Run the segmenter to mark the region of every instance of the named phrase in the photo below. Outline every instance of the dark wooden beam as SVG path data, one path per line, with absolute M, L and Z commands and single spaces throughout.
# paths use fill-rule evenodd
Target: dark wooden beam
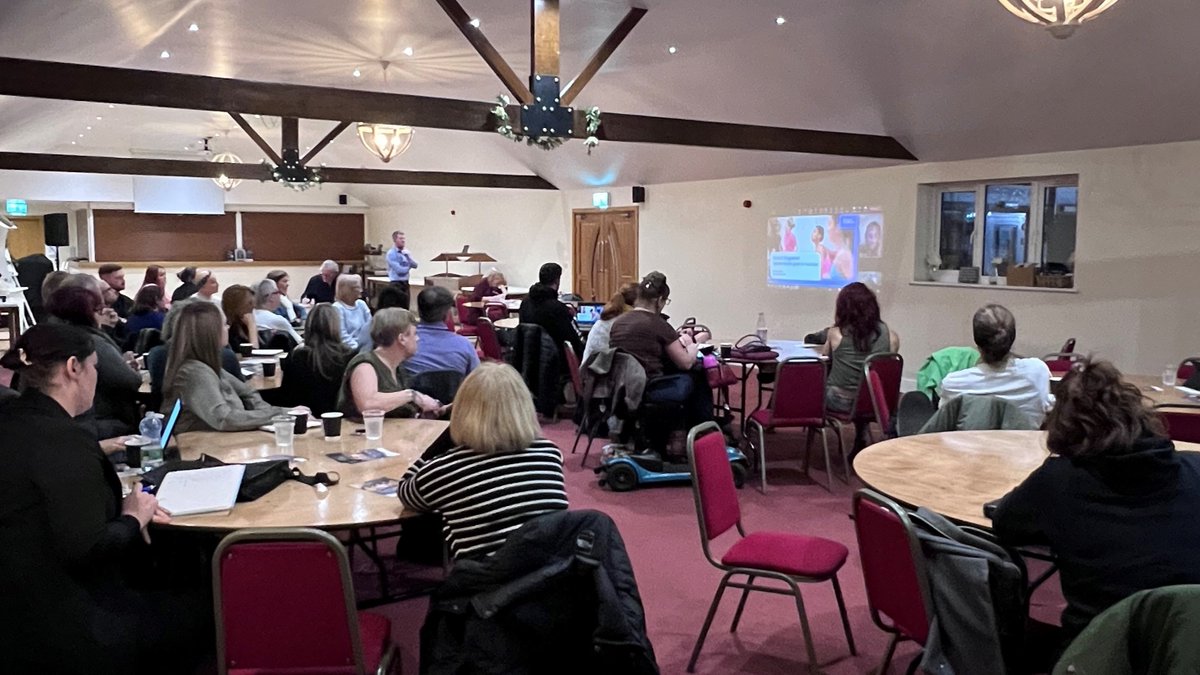
M 305 165 L 341 134 L 344 130 L 350 126 L 353 122 L 342 121 L 313 147 L 301 160 L 301 164 Z
M 519 101 L 525 103 L 533 103 L 533 95 L 505 60 L 483 34 L 481 30 L 471 25 L 471 18 L 457 0 L 437 0 L 438 3 L 462 33 L 514 97 Z M 371 119 L 372 122 L 380 121 Z
M 57 172 L 214 178 L 223 175 L 236 179 L 265 181 L 271 179 L 271 169 L 267 165 L 183 160 L 151 159 L 0 152 L 0 169 Z M 554 185 L 539 176 L 525 175 L 362 169 L 329 167 L 320 169 L 323 180 L 330 183 L 443 186 L 548 190 L 556 189 Z
M 288 151 L 292 151 L 296 153 L 295 157 L 298 158 L 299 146 L 299 119 L 295 117 L 286 117 L 282 119 L 281 128 L 281 156 L 287 156 Z
M 270 145 L 244 118 L 241 114 L 234 112 L 229 112 L 231 118 L 237 123 L 276 166 L 280 165 L 282 162 L 279 155 Z
M 7 58 L 0 58 L 0 95 L 12 96 L 266 115 L 337 121 L 349 119 L 422 127 L 494 133 L 495 123 L 490 112 L 495 103 L 287 84 L 246 81 L 212 77 Z M 607 141 L 677 144 L 710 147 L 841 155 L 903 160 L 917 159 L 894 138 L 884 136 L 662 118 L 605 111 L 599 137 Z M 576 110 L 575 137 L 587 136 L 581 110 Z M 520 107 L 509 106 L 509 114 L 517 127 Z
M 561 104 L 568 107 L 579 93 L 591 80 L 647 12 L 646 8 L 632 7 L 590 58 L 579 75 L 564 87 L 561 97 Z
M 557 76 L 560 70 L 560 23 L 559 0 L 531 0 L 532 8 L 531 42 L 530 53 L 531 59 L 530 74 L 552 75 Z

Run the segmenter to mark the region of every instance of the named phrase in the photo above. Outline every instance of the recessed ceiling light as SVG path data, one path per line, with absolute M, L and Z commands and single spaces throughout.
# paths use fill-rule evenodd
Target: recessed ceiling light
M 357 68 L 355 68 L 352 73 L 353 77 L 357 78 L 361 77 L 361 71 Z
M 160 59 L 169 59 L 171 55 L 169 51 L 167 50 L 163 50 L 160 54 Z
M 189 25 L 188 30 L 190 32 L 198 32 L 200 28 L 199 28 L 198 24 L 194 23 L 193 23 Z
M 79 135 L 78 133 L 78 138 L 83 138 L 85 134 L 81 133 Z
M 479 28 L 479 27 L 481 23 L 479 19 L 477 18 L 472 18 L 469 22 L 470 25 L 475 28 Z
M 88 125 L 90 126 L 86 126 L 86 130 L 92 130 L 92 126 Z
M 674 54 L 678 51 L 677 50 L 676 46 L 672 45 L 668 46 L 667 50 L 669 54 Z
M 98 121 L 100 121 L 104 118 L 101 116 L 97 116 L 94 118 Z
M 413 48 L 410 46 L 403 49 L 403 54 L 406 56 L 413 56 L 414 52 Z
M 71 141 L 70 144 L 73 145 L 77 145 L 77 142 L 75 141 Z
M 108 107 L 109 109 L 113 109 L 115 108 L 115 104 L 109 104 Z
M 785 17 L 781 16 L 777 16 L 774 22 L 778 25 L 784 25 L 787 21 Z

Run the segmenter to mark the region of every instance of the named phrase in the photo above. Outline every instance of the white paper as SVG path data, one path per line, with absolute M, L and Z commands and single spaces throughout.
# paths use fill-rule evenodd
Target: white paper
M 159 504 L 173 516 L 181 516 L 230 510 L 234 506 L 246 466 L 239 464 L 228 465 L 190 470 L 174 471 L 166 475 L 161 484 L 157 493 Z

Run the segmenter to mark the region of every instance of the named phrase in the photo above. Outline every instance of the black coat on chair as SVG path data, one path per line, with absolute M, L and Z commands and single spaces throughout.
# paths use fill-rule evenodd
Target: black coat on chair
M 520 374 L 534 397 L 537 411 L 547 417 L 553 416 L 562 398 L 559 348 L 545 330 L 537 324 L 520 323 L 517 328 L 517 333 L 513 356 L 513 364 Z

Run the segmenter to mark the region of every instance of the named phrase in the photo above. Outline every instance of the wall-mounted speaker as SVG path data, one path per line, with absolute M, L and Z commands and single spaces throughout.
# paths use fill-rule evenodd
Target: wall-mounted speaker
M 339 205 L 348 205 L 348 195 L 344 194 L 340 194 L 338 197 L 338 201 Z
M 635 203 L 644 203 L 646 200 L 646 190 L 644 186 L 633 186 L 632 191 L 632 201 Z
M 69 237 L 68 214 L 64 213 L 53 213 L 45 215 L 43 219 L 45 243 L 48 246 L 68 246 L 70 243 Z

